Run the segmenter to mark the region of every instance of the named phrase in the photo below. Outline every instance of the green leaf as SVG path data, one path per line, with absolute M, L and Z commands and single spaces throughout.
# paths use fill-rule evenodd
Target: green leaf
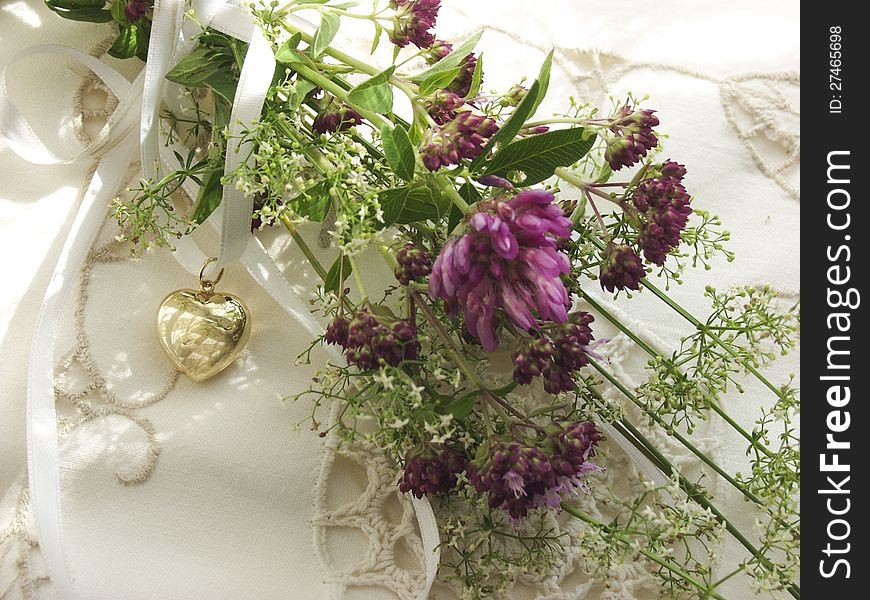
M 223 187 L 221 182 L 222 176 L 222 169 L 216 169 L 208 172 L 205 176 L 197 198 L 196 204 L 191 215 L 191 219 L 198 224 L 202 224 L 219 205 L 222 199 Z
M 220 70 L 221 66 L 219 62 L 215 61 L 211 55 L 211 51 L 207 48 L 200 47 L 184 58 L 172 69 L 167 73 L 166 78 L 171 81 L 187 87 L 204 87 L 205 80 L 214 73 Z
M 370 78 L 349 91 L 348 98 L 351 102 L 371 111 L 383 114 L 391 112 L 393 104 L 393 93 L 392 88 L 389 83 L 390 78 L 396 69 L 394 65 Z
M 457 77 L 461 70 L 461 66 L 441 73 L 434 74 L 419 85 L 419 96 L 427 96 L 437 90 L 445 88 Z
M 380 192 L 380 201 L 384 214 L 384 227 L 396 224 L 406 224 L 430 220 L 437 221 L 446 214 L 450 206 L 450 201 L 437 191 L 426 186 L 405 186 L 386 190 Z
M 471 413 L 479 397 L 479 392 L 477 390 L 453 400 L 442 407 L 441 410 L 444 414 L 452 414 L 455 419 L 462 421 Z
M 380 43 L 384 29 L 377 21 L 373 21 L 375 32 L 372 44 L 370 50 L 370 55 L 373 55 Z
M 480 167 L 486 159 L 487 156 L 497 143 L 506 142 L 511 142 L 537 108 L 543 98 L 549 83 L 552 55 L 552 51 L 545 60 L 540 70 L 539 79 L 533 82 L 526 95 L 499 130 L 489 141 L 480 155 L 472 161 L 470 167 L 472 171 Z
M 467 55 L 473 51 L 479 40 L 483 31 L 476 33 L 454 48 L 452 52 L 424 71 L 411 77 L 410 80 L 419 83 L 424 81 L 435 74 L 449 71 L 461 65 Z
M 309 187 L 298 196 L 291 201 L 294 209 L 300 216 L 306 217 L 315 222 L 323 222 L 329 210 L 331 199 L 329 193 L 329 189 L 331 185 L 328 181 L 321 181 Z
M 480 167 L 485 160 L 488 154 L 496 144 L 502 141 L 511 142 L 520 130 L 529 116 L 536 100 L 540 86 L 536 80 L 529 89 L 527 94 L 499 130 L 489 141 L 480 155 L 471 162 L 470 169 L 473 171 Z
M 338 293 L 340 286 L 352 272 L 352 266 L 350 261 L 346 256 L 342 255 L 332 265 L 327 274 L 324 284 L 324 290 L 327 292 L 333 292 Z
M 312 58 L 317 58 L 324 52 L 332 41 L 339 30 L 340 22 L 340 18 L 337 14 L 329 12 L 322 12 L 321 17 L 320 24 L 315 32 L 311 46 L 311 52 Z
M 130 58 L 137 55 L 139 48 L 139 44 L 141 37 L 139 30 L 141 29 L 139 25 L 135 23 L 129 26 L 119 26 L 119 34 L 112 46 L 107 51 L 109 55 L 115 58 L 122 59 Z
M 591 149 L 596 136 L 587 137 L 583 128 L 577 128 L 553 131 L 515 141 L 500 149 L 487 164 L 485 174 L 505 177 L 513 171 L 523 172 L 526 178 L 512 183 L 520 187 L 532 185 L 549 178 L 557 167 L 570 166 L 585 155 Z
M 294 95 L 288 100 L 288 107 L 291 112 L 295 112 L 301 105 L 309 94 L 314 90 L 318 88 L 318 85 L 302 77 L 297 76 Z
M 386 125 L 380 130 L 384 153 L 387 163 L 396 175 L 402 179 L 409 182 L 413 179 L 416 161 L 416 153 L 407 132 L 401 127 L 392 127 Z
M 301 36 L 294 35 L 281 46 L 276 53 L 276 62 L 286 65 L 297 63 L 305 62 L 305 56 L 297 49 Z
M 47 7 L 62 17 L 71 20 L 86 22 L 103 23 L 112 21 L 113 19 L 111 11 L 104 8 L 106 3 L 105 0 L 46 0 Z
M 478 56 L 470 87 L 469 92 L 465 97 L 466 100 L 474 98 L 478 95 L 481 87 L 483 74 L 483 51 Z
M 552 63 L 554 52 L 552 49 L 545 59 L 540 69 L 537 80 L 539 87 L 535 101 L 527 118 L 532 117 L 544 99 L 546 95 L 549 85 Z

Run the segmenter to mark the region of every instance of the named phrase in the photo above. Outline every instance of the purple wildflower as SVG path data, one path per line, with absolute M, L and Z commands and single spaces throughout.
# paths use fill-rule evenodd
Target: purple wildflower
M 517 350 L 514 355 L 514 368 L 513 377 L 516 382 L 522 385 L 528 385 L 536 376 L 542 376 L 545 391 L 554 394 L 575 389 L 576 385 L 574 372 L 589 363 L 588 352 L 594 338 L 590 324 L 595 318 L 587 312 L 579 311 L 569 315 L 566 323 L 548 328 L 547 334 L 542 334 L 539 338 L 531 340 Z
M 498 127 L 492 118 L 476 114 L 470 111 L 460 111 L 453 119 L 444 125 L 430 130 L 427 141 L 423 149 L 422 161 L 430 171 L 436 171 L 442 167 L 460 163 L 462 159 L 473 159 L 480 154 L 487 139 L 496 133 Z
M 644 219 L 638 229 L 637 240 L 646 259 L 657 265 L 663 264 L 669 251 L 679 245 L 682 233 L 692 212 L 691 199 L 682 183 L 682 179 L 686 172 L 683 166 L 669 160 L 659 167 L 660 176 L 644 180 L 638 186 L 633 201 L 635 207 Z
M 333 97 L 329 97 L 321 102 L 321 109 L 317 116 L 314 118 L 312 127 L 315 132 L 319 134 L 330 133 L 344 131 L 363 122 L 361 115 L 353 109 L 337 100 Z
M 507 179 L 494 175 L 486 175 L 477 179 L 477 182 L 483 185 L 493 187 L 497 187 L 512 191 L 514 189 L 514 185 Z
M 411 43 L 421 49 L 430 48 L 435 42 L 435 36 L 431 30 L 435 27 L 441 0 L 391 0 L 391 5 L 396 11 L 393 20 L 393 29 L 390 33 L 390 39 L 397 46 L 404 47 Z
M 488 494 L 490 507 L 505 510 L 513 520 L 523 519 L 532 509 L 544 506 L 559 509 L 563 497 L 575 493 L 578 488 L 584 487 L 581 475 L 598 468 L 586 461 L 594 454 L 594 447 L 602 438 L 593 424 L 588 422 L 577 422 L 564 427 L 554 424 L 540 446 L 515 442 L 499 441 L 486 448 L 479 457 L 468 465 L 469 481 L 478 492 Z
M 397 251 L 396 255 L 396 259 L 398 263 L 398 268 L 395 274 L 397 278 L 402 285 L 407 285 L 412 281 L 428 276 L 431 272 L 432 268 L 432 262 L 429 253 L 411 243 L 408 243 Z
M 453 48 L 451 43 L 441 40 L 437 40 L 428 49 L 425 55 L 426 62 L 431 65 L 436 63 L 451 53 Z
M 464 100 L 454 93 L 447 90 L 438 90 L 429 97 L 428 102 L 429 106 L 428 111 L 430 115 L 437 124 L 444 125 L 456 117 L 456 110 L 464 105 Z
M 445 447 L 438 453 L 431 449 L 421 450 L 407 458 L 403 475 L 399 482 L 399 488 L 402 493 L 410 492 L 419 499 L 428 494 L 442 494 L 450 492 L 455 486 L 457 482 L 457 475 L 465 470 L 468 462 L 464 455 L 452 449 Z
M 335 318 L 328 326 L 324 339 L 327 343 L 342 346 L 345 350 L 345 356 L 348 362 L 365 371 L 375 370 L 384 365 L 397 366 L 404 361 L 417 359 L 420 347 L 416 327 L 412 322 L 405 320 L 398 320 L 390 324 L 381 323 L 368 308 L 364 308 L 356 311 L 350 322 L 341 316 Z
M 640 258 L 631 247 L 625 245 L 617 246 L 613 244 L 609 244 L 605 252 L 604 263 L 601 267 L 599 275 L 599 280 L 602 288 L 610 292 L 627 289 L 638 290 L 640 280 L 644 278 L 646 274 Z
M 146 12 L 152 8 L 153 0 L 130 0 L 124 8 L 124 13 L 127 20 L 131 24 L 137 21 L 146 14 Z
M 610 130 L 613 134 L 608 140 L 604 157 L 615 172 L 625 166 L 632 166 L 647 154 L 648 150 L 654 148 L 658 145 L 658 139 L 652 128 L 660 124 L 658 119 L 650 109 L 636 110 L 627 102 L 617 112 L 610 125 Z
M 529 330 L 537 327 L 537 318 L 562 323 L 566 321 L 570 298 L 559 275 L 570 271 L 568 257 L 556 249 L 557 239 L 570 235 L 572 224 L 555 202 L 551 192 L 544 190 L 525 190 L 508 201 L 494 200 L 482 203 L 469 220 L 469 232 L 448 240 L 436 259 L 429 283 L 430 295 L 463 308 L 466 325 L 470 334 L 479 339 L 486 351 L 495 351 L 497 344 L 495 318 L 498 310 L 520 329 Z
M 466 56 L 461 64 L 461 69 L 457 76 L 445 89 L 452 92 L 463 98 L 469 95 L 473 79 L 477 64 L 477 57 L 472 53 Z

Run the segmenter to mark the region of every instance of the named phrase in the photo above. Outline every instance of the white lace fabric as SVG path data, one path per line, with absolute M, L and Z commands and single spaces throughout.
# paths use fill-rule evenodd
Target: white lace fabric
M 409 501 L 396 491 L 397 472 L 377 450 L 359 446 L 335 455 L 334 441 L 308 429 L 309 406 L 278 399 L 300 392 L 327 356 L 315 350 L 310 366 L 296 361 L 309 339 L 241 269 L 229 269 L 221 287 L 242 297 L 254 313 L 254 332 L 248 349 L 226 373 L 206 384 L 194 384 L 175 374 L 159 350 L 152 323 L 158 302 L 170 291 L 196 284 L 165 252 L 132 262 L 125 247 L 113 242 L 114 226 L 108 221 L 81 274 L 78 291 L 69 306 L 56 373 L 67 551 L 82 599 L 211 598 L 413 600 L 423 581 L 422 547 Z M 702 286 L 770 283 L 788 296 L 799 291 L 799 99 L 797 11 L 790 3 L 732 3 L 717 8 L 667 1 L 653 11 L 610 3 L 526 2 L 472 3 L 444 0 L 438 33 L 455 40 L 484 26 L 486 87 L 508 87 L 520 72 L 532 74 L 551 45 L 556 51 L 550 94 L 539 114 L 557 111 L 569 94 L 606 107 L 608 94 L 649 93 L 670 136 L 664 143 L 670 157 L 686 164 L 696 205 L 721 215 L 731 232 L 737 262 L 716 264 L 713 273 L 690 272 L 676 295 L 689 309 L 703 314 Z M 65 227 L 62 223 L 91 174 L 86 164 L 42 168 L 26 164 L 0 147 L 0 253 L 6 285 L 0 292 L 0 356 L 0 600 L 52 598 L 30 518 L 24 450 L 24 365 L 37 306 Z M 51 83 L 36 75 L 22 78 L 24 104 L 45 114 L 40 127 L 61 132 L 63 143 L 76 143 L 113 108 L 114 100 L 93 77 L 53 66 Z M 603 580 L 591 578 L 573 560 L 569 545 L 564 562 L 547 575 L 519 581 L 508 597 L 520 600 L 626 599 L 655 595 L 645 564 L 627 561 Z M 0 2 L 0 62 L 26 44 L 60 42 L 103 55 L 108 27 L 62 21 L 37 2 Z M 671 347 L 686 328 L 653 299 L 641 294 L 627 304 L 607 304 L 659 346 Z M 292 244 L 276 230 L 260 234 L 294 286 L 305 295 L 317 282 Z M 643 360 L 625 337 L 609 332 L 599 318 L 595 335 L 610 338 L 604 352 L 625 383 L 640 381 Z M 712 419 L 695 432 L 703 447 L 735 471 L 743 465 L 743 442 L 723 434 L 724 425 Z M 727 399 L 726 407 L 745 424 L 752 423 L 762 397 L 750 386 L 746 394 Z M 643 429 L 675 463 L 691 472 L 701 472 L 696 460 L 658 431 Z M 636 474 L 636 469 L 614 444 L 606 444 L 609 473 Z M 723 488 L 712 488 L 741 526 L 740 500 Z M 438 600 L 455 599 L 455 587 L 438 583 L 430 596 Z M 774 367 L 777 379 L 796 369 L 796 355 Z M 594 493 L 581 501 L 592 515 L 604 515 Z M 731 543 L 721 548 L 727 564 L 740 559 L 740 549 Z M 736 581 L 726 597 L 749 598 L 751 593 Z M 553 520 L 568 532 L 579 525 L 563 516 Z M 302 232 L 317 247 L 317 227 Z M 334 257 L 334 249 L 317 248 L 326 261 Z M 735 31 L 758 44 L 735 42 Z

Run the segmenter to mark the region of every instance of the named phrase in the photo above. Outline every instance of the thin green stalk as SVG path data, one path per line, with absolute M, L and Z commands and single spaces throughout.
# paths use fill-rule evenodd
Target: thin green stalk
M 625 334 L 642 349 L 654 358 L 665 359 L 662 355 L 634 333 L 592 297 L 584 292 L 583 297 L 592 308 L 603 316 Z M 762 444 L 727 414 L 711 396 L 705 396 L 710 408 L 720 416 L 755 448 L 769 457 L 775 456 L 767 447 Z M 639 404 L 649 416 L 653 416 L 653 412 Z
M 327 277 L 327 271 L 314 254 L 311 249 L 300 235 L 295 225 L 287 214 L 282 213 L 279 218 L 285 226 L 294 241 L 298 246 L 321 279 L 325 281 Z
M 641 548 L 638 551 L 652 561 L 677 575 L 704 593 L 704 597 L 719 600 L 724 600 L 726 599 L 713 589 L 698 580 L 674 563 L 656 555 L 647 549 Z M 601 529 L 613 533 L 612 527 L 595 519 L 589 515 L 564 502 L 560 505 L 565 512 L 598 529 Z M 627 545 L 631 543 L 619 534 L 620 541 Z
M 731 355 L 732 357 L 739 358 L 739 353 L 723 341 L 705 325 L 666 294 L 659 288 L 645 279 L 640 283 L 685 319 L 701 331 L 706 336 Z M 747 371 L 754 375 L 759 381 L 767 387 L 780 399 L 784 398 L 783 392 L 765 377 L 754 367 L 748 364 L 743 364 Z
M 760 499 L 747 489 L 681 434 L 671 428 L 655 413 L 647 412 L 642 402 L 616 378 L 602 367 L 596 360 L 590 359 L 589 364 L 602 375 L 628 399 L 640 408 L 670 435 L 676 439 L 685 447 L 722 477 L 748 499 L 759 505 L 763 505 Z
M 628 420 L 623 419 L 618 422 L 632 435 L 625 436 L 627 440 L 640 450 L 642 446 L 655 457 L 654 463 L 666 475 L 673 473 L 677 474 L 681 488 L 688 494 L 690 498 L 711 512 L 734 538 L 764 566 L 770 569 L 771 563 L 719 509 L 693 484 L 680 474 L 677 468 L 635 427 Z M 800 588 L 793 584 L 787 589 L 794 598 L 800 598 Z M 603 401 L 603 399 L 594 388 L 589 387 L 590 392 L 598 399 Z

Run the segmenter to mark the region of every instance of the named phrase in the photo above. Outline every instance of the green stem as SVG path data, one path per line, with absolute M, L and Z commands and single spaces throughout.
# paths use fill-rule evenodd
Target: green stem
M 681 316 L 693 325 L 707 337 L 735 358 L 739 358 L 739 354 L 733 347 L 726 343 L 717 335 L 709 330 L 710 329 L 666 294 L 659 288 L 645 279 L 640 283 L 663 301 Z M 765 377 L 753 366 L 745 363 L 741 363 L 744 367 L 779 398 L 784 399 L 784 393 Z
M 640 408 L 670 435 L 676 439 L 686 448 L 721 476 L 748 499 L 763 507 L 761 500 L 738 482 L 727 472 L 681 434 L 668 426 L 666 422 L 653 412 L 647 410 L 642 401 L 617 379 L 596 361 L 590 358 L 589 364 L 603 376 L 627 398 Z
M 652 357 L 665 360 L 663 356 L 619 321 L 616 317 L 588 294 L 583 293 L 583 297 L 590 306 L 608 320 Z M 767 447 L 762 444 L 727 414 L 712 397 L 705 395 L 709 407 L 719 415 L 756 449 L 769 457 L 775 456 Z M 645 412 L 651 416 L 653 412 L 645 408 Z M 646 285 L 645 279 L 640 282 Z
M 674 563 L 656 555 L 647 549 L 641 548 L 638 551 L 652 561 L 682 578 L 687 582 L 695 587 L 700 591 L 704 593 L 703 597 L 718 600 L 724 600 L 726 599 L 708 586 L 698 580 Z M 594 527 L 610 533 L 616 533 L 623 544 L 629 545 L 630 543 L 619 531 L 610 526 L 595 519 L 589 515 L 564 502 L 560 505 L 565 512 Z
M 287 215 L 282 213 L 280 219 L 285 226 L 294 241 L 299 247 L 306 258 L 315 270 L 320 278 L 325 281 L 327 277 L 327 271 L 314 254 L 311 249 L 300 235 L 295 225 Z
M 654 457 L 653 463 L 666 475 L 677 474 L 681 488 L 688 494 L 689 498 L 708 510 L 723 524 L 728 532 L 767 569 L 772 569 L 772 564 L 718 508 L 693 484 L 680 474 L 679 470 L 634 426 L 629 421 L 622 419 L 617 423 L 632 435 L 623 436 L 637 448 L 646 454 L 647 452 Z M 787 589 L 794 598 L 800 598 L 800 589 L 793 584 Z M 590 392 L 598 401 L 605 402 L 595 388 L 589 387 Z

